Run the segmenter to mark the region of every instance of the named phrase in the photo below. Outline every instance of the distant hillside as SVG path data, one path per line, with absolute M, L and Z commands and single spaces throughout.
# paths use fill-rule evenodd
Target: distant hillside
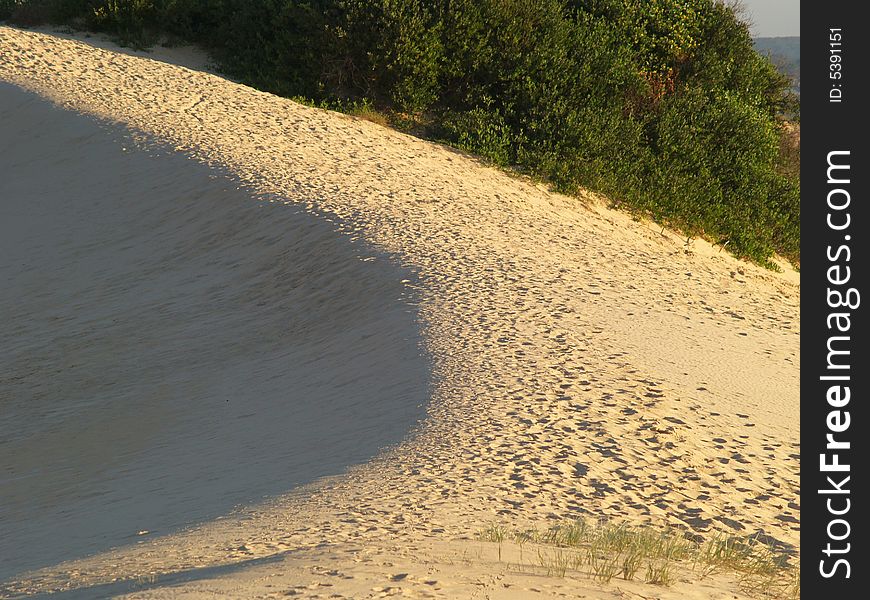
M 800 93 L 800 37 L 769 37 L 767 38 L 757 38 L 753 40 L 756 50 L 763 55 L 769 56 L 778 69 L 793 80 L 796 91 Z

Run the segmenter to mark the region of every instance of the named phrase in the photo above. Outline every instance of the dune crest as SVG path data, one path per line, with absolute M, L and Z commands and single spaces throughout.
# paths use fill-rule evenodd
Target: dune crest
M 113 580 L 140 577 L 140 598 L 216 592 L 251 597 L 290 590 L 302 596 L 337 593 L 348 598 L 397 594 L 465 598 L 482 589 L 524 599 L 536 580 L 518 576 L 486 554 L 483 568 L 463 564 L 475 533 L 492 521 L 530 527 L 582 515 L 677 526 L 702 537 L 716 530 L 744 534 L 760 531 L 784 547 L 797 547 L 799 532 L 799 287 L 793 274 L 779 275 L 736 260 L 697 241 L 687 251 L 682 242 L 628 216 L 565 197 L 484 166 L 458 152 L 346 116 L 303 106 L 204 73 L 93 47 L 77 41 L 1 27 L 0 79 L 37 93 L 66 108 L 123 124 L 237 176 L 251 192 L 335 216 L 337 228 L 351 239 L 359 237 L 414 273 L 425 346 L 433 361 L 433 384 L 426 422 L 405 442 L 344 476 L 192 530 L 37 572 L 6 586 L 9 592 L 78 588 L 118 593 L 129 590 Z M 540 594 L 577 593 L 585 584 L 565 579 L 547 582 Z M 674 587 L 673 597 L 708 597 L 703 586 Z

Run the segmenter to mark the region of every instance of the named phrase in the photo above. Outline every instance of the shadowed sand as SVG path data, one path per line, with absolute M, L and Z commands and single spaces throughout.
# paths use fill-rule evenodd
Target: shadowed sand
M 145 151 L 126 140 L 124 130 L 64 111 L 32 95 L 0 82 L 0 163 L 5 166 L 0 188 L 0 279 L 0 326 L 3 404 L 0 420 L 0 578 L 131 542 L 141 530 L 156 535 L 226 513 L 237 504 L 257 501 L 365 460 L 400 438 L 422 416 L 427 394 L 427 364 L 420 350 L 411 295 L 401 281 L 410 275 L 387 265 L 386 258 L 336 235 L 329 223 L 286 205 L 254 201 L 225 177 L 156 145 Z
M 6 594 L 110 588 L 116 595 L 128 581 L 132 597 L 276 596 L 366 598 L 393 595 L 448 598 L 620 597 L 632 588 L 645 598 L 741 597 L 733 581 L 680 579 L 668 590 L 621 581 L 618 588 L 594 585 L 578 574 L 557 579 L 497 558 L 493 548 L 473 540 L 486 524 L 544 527 L 561 519 L 590 516 L 681 528 L 690 536 L 761 533 L 784 549 L 796 550 L 799 537 L 799 278 L 793 270 L 780 275 L 740 262 L 698 240 L 687 248 L 679 237 L 601 206 L 591 194 L 582 203 L 489 168 L 455 151 L 342 115 L 306 107 L 203 73 L 44 34 L 0 27 L 0 77 L 73 110 L 119 122 L 196 159 L 226 170 L 254 191 L 309 211 L 332 214 L 346 238 L 363 240 L 413 272 L 424 345 L 433 363 L 427 417 L 408 439 L 348 473 L 185 531 L 30 573 L 6 584 Z M 235 569 L 231 565 L 269 556 L 281 560 Z

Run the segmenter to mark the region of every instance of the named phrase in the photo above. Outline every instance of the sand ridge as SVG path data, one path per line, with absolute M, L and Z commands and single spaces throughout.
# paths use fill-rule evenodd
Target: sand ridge
M 697 241 L 687 253 L 682 241 L 623 214 L 561 196 L 491 168 L 450 149 L 342 115 L 302 106 L 211 75 L 46 35 L 3 27 L 0 31 L 0 78 L 35 92 L 67 108 L 121 124 L 232 174 L 254 194 L 300 205 L 335 224 L 337 234 L 370 243 L 413 272 L 426 347 L 433 359 L 434 378 L 428 418 L 403 444 L 342 477 L 196 529 L 39 572 L 7 585 L 8 592 L 108 585 L 114 580 L 224 566 L 276 555 L 283 562 L 245 571 L 311 572 L 311 565 L 357 573 L 330 584 L 331 593 L 362 598 L 347 582 L 395 577 L 403 565 L 440 564 L 454 549 L 441 547 L 469 538 L 486 523 L 541 524 L 581 514 L 676 525 L 701 535 L 716 529 L 745 533 L 761 531 L 785 545 L 797 546 L 799 513 L 798 393 L 799 288 L 793 279 L 742 263 Z M 267 579 L 217 571 L 169 590 L 202 593 L 221 589 L 231 596 L 268 595 Z M 399 580 L 385 587 L 441 597 L 466 597 L 465 588 L 449 589 L 442 571 L 439 585 Z M 503 589 L 498 581 L 485 581 L 474 589 Z M 135 596 L 169 593 L 154 587 Z M 461 582 L 463 569 L 449 576 Z M 376 573 L 366 580 L 358 570 Z

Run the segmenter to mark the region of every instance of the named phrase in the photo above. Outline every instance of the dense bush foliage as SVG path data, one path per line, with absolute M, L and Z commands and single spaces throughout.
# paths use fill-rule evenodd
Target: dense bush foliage
M 228 73 L 262 89 L 340 107 L 363 102 L 452 144 L 540 177 L 568 193 L 582 186 L 603 192 L 617 202 L 693 235 L 703 235 L 743 256 L 764 262 L 775 250 L 799 262 L 799 193 L 795 173 L 782 168 L 778 115 L 790 106 L 789 81 L 755 51 L 748 30 L 729 5 L 709 0 L 0 0 L 0 16 L 36 10 L 53 19 L 107 30 L 132 43 L 144 43 L 153 32 L 167 33 L 204 44 Z

